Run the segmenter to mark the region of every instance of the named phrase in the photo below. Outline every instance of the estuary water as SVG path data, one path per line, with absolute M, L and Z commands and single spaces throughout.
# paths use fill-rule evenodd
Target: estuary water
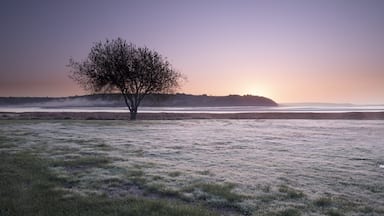
M 350 214 L 360 214 L 359 209 L 368 207 L 379 213 L 384 205 L 384 121 L 338 120 L 203 120 L 141 121 L 131 122 L 123 121 L 0 121 L 0 135 L 11 139 L 22 138 L 22 142 L 17 143 L 12 150 L 31 149 L 38 149 L 43 157 L 71 158 L 77 155 L 103 154 L 115 160 L 113 165 L 122 169 L 140 164 L 152 164 L 143 170 L 146 176 L 162 176 L 155 181 L 174 190 L 193 182 L 200 181 L 223 183 L 232 183 L 236 185 L 235 191 L 249 197 L 244 204 L 254 207 L 263 206 L 267 209 L 279 208 L 283 206 L 302 206 L 313 200 L 323 197 L 330 197 L 357 207 Z M 279 188 L 282 184 L 304 193 L 306 198 L 295 200 L 286 200 L 278 198 L 267 203 L 261 202 L 258 197 L 279 193 Z M 172 178 L 168 173 L 180 173 Z M 99 149 L 100 144 L 107 148 Z M 103 173 L 104 177 L 113 174 Z
M 384 111 L 384 105 L 362 105 L 318 104 L 316 105 L 312 104 L 282 104 L 276 107 L 252 106 L 238 106 L 216 107 L 143 107 L 139 107 L 139 112 L 144 113 L 244 113 L 267 112 L 300 112 L 329 113 L 352 112 L 379 112 Z M 35 105 L 31 106 L 0 106 L 0 112 L 130 112 L 126 107 L 93 107 L 89 106 L 85 107 L 73 106 L 38 106 Z

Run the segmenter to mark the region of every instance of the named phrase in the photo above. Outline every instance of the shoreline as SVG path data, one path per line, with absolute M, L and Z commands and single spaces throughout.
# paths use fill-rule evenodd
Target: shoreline
M 379 112 L 343 112 L 339 113 L 297 112 L 271 112 L 249 113 L 173 113 L 137 113 L 137 120 L 176 120 L 199 119 L 298 119 L 321 120 L 384 120 L 384 111 Z M 13 112 L 0 112 L 0 120 L 129 120 L 129 113 L 109 112 L 23 112 L 19 113 Z

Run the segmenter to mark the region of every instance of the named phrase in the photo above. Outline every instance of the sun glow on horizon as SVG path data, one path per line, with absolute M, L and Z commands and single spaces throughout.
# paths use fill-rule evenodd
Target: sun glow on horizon
M 115 4 L 97 2 L 91 5 L 86 3 L 69 0 L 61 3 L 8 1 L 1 9 L 0 15 L 6 30 L 2 35 L 0 57 L 0 96 L 58 97 L 91 94 L 82 89 L 68 77 L 68 62 L 71 57 L 77 60 L 86 58 L 94 42 L 120 37 L 139 46 L 145 46 L 156 51 L 169 60 L 172 65 L 188 79 L 175 91 L 188 94 L 220 96 L 233 95 L 255 95 L 269 98 L 279 103 L 319 102 L 384 104 L 384 30 L 383 26 L 384 14 L 384 1 L 291 1 L 280 0 L 274 1 L 245 1 L 241 4 L 234 1 L 225 1 L 220 4 L 204 1 L 189 3 L 178 1 L 136 1 L 134 8 L 131 1 L 122 1 Z M 102 11 L 104 16 L 99 16 L 95 11 Z

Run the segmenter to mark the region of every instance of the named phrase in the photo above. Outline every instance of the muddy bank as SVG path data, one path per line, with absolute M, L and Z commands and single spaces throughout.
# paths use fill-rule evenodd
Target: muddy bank
M 139 113 L 137 117 L 140 120 L 171 120 L 194 119 L 340 119 L 363 120 L 384 120 L 384 112 L 355 112 L 333 113 L 306 113 L 308 112 L 286 113 L 281 112 L 275 113 L 271 113 L 223 113 L 219 114 L 215 113 Z M 129 119 L 129 113 L 99 112 L 25 112 L 21 113 L 3 112 L 0 115 L 0 120 L 19 120 L 35 119 L 48 120 L 125 120 Z

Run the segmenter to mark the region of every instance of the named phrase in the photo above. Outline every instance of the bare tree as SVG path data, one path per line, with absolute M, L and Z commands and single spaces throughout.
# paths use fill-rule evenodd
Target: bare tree
M 182 75 L 175 71 L 170 63 L 157 52 L 146 47 L 136 47 L 133 43 L 128 43 L 120 38 L 113 40 L 107 40 L 104 42 L 98 42 L 92 47 L 87 59 L 78 63 L 71 58 L 69 66 L 72 68 L 70 77 L 81 85 L 85 89 L 94 93 L 101 92 L 119 92 L 124 96 L 124 100 L 130 112 L 130 119 L 135 121 L 137 114 L 138 108 L 141 102 L 146 95 L 156 93 L 169 93 L 176 89 L 179 85 Z

